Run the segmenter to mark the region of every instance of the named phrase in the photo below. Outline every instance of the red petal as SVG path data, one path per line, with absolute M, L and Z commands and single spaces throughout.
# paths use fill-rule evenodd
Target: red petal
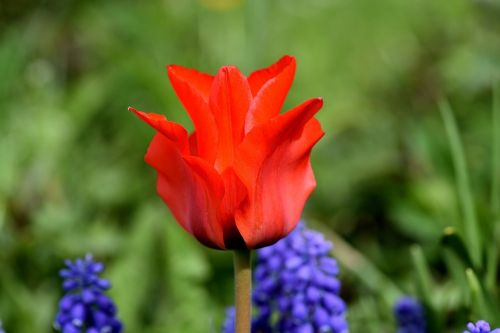
M 184 68 L 180 66 L 170 65 L 168 68 L 168 74 L 173 88 L 193 122 L 197 134 L 198 155 L 211 162 L 215 160 L 217 145 L 217 132 L 214 118 L 208 106 L 208 100 L 213 80 L 213 77 L 207 74 L 199 72 L 195 70 Z
M 131 107 L 127 108 L 133 112 L 142 120 L 161 133 L 167 138 L 174 143 L 180 151 L 184 153 L 188 153 L 188 140 L 187 131 L 180 125 L 174 122 L 168 121 L 165 116 L 152 113 L 146 113 L 135 109 Z
M 289 56 L 285 56 L 276 63 L 267 69 L 255 72 L 248 78 L 252 88 L 259 86 L 257 93 L 254 93 L 255 96 L 249 109 L 245 124 L 245 132 L 249 132 L 254 127 L 267 121 L 279 113 L 281 109 L 294 78 L 296 66 L 295 58 Z M 262 80 L 266 81 L 261 85 Z
M 246 188 L 234 171 L 233 167 L 229 167 L 221 174 L 224 184 L 225 190 L 225 194 L 220 207 L 220 213 L 219 218 L 224 230 L 224 235 L 225 245 L 227 249 L 244 248 L 245 244 L 241 235 L 236 226 L 234 217 L 236 211 L 245 200 L 247 199 L 248 193 Z
M 196 131 L 195 131 L 189 135 L 188 142 L 189 140 L 190 154 L 188 155 L 195 156 L 199 156 L 198 149 L 198 140 Z
M 255 71 L 249 75 L 248 80 L 253 96 L 256 96 L 259 91 L 265 83 L 278 75 L 287 68 L 292 67 L 294 73 L 295 69 L 295 58 L 292 56 L 286 55 L 281 58 L 275 63 L 268 67 Z
M 225 249 L 222 228 L 217 222 L 217 211 L 224 193 L 224 185 L 219 175 L 202 159 L 195 157 L 183 157 L 179 152 L 174 143 L 167 138 L 161 133 L 157 133 L 149 147 L 144 160 L 158 171 L 157 189 L 160 196 L 170 209 L 180 225 L 202 243 L 207 246 L 221 249 Z
M 252 130 L 238 148 L 238 153 L 235 160 L 235 171 L 248 190 L 249 194 L 248 201 L 236 214 L 236 221 L 237 227 L 249 248 L 255 248 L 271 244 L 288 234 L 297 224 L 305 202 L 316 185 L 310 164 L 310 153 L 313 146 L 324 134 L 318 122 L 313 117 L 323 104 L 321 99 L 312 99 L 285 113 L 277 116 L 267 123 Z
M 178 86 L 179 84 L 186 83 L 190 88 L 195 90 L 207 103 L 210 92 L 212 83 L 214 78 L 212 75 L 195 70 L 176 65 L 168 65 L 167 68 L 169 77 L 175 90 L 178 95 L 183 95 L 181 90 L 180 94 L 177 89 L 182 90 L 184 89 Z M 181 96 L 178 97 L 182 100 Z M 189 102 L 188 100 L 185 102 Z
M 210 107 L 214 116 L 218 132 L 218 144 L 217 155 L 215 165 L 216 169 L 221 172 L 233 163 L 235 147 L 240 143 L 243 138 L 244 132 L 244 124 L 247 112 L 250 104 L 251 94 L 247 80 L 235 66 L 226 66 L 221 68 L 215 77 L 209 101 Z M 198 134 L 201 138 L 201 133 Z

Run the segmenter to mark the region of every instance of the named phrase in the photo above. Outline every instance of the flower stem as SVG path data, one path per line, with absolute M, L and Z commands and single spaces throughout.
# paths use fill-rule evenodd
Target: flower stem
M 236 328 L 235 333 L 250 333 L 251 329 L 251 307 L 252 309 L 251 296 L 252 283 L 251 276 L 251 251 L 246 249 L 234 251 L 234 261 L 235 283 L 235 296 L 236 318 Z

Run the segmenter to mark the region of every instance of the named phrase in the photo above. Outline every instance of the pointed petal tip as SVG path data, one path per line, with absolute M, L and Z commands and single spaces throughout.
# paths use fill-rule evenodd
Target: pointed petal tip
M 296 65 L 296 59 L 294 56 L 288 55 L 284 55 L 275 62 L 271 67 L 275 66 L 279 73 L 280 72 L 287 68 L 293 68 L 294 72 L 295 71 Z
M 178 76 L 182 77 L 184 73 L 193 71 L 197 72 L 197 70 L 186 67 L 180 65 L 174 64 L 167 64 L 166 66 L 167 74 L 170 76 Z
M 179 69 L 183 69 L 183 67 L 178 65 L 173 64 L 170 64 L 166 65 L 167 74 L 172 81 L 173 77 L 180 75 L 179 73 Z
M 322 97 L 315 97 L 317 98 L 312 98 L 303 103 L 307 105 L 310 107 L 312 107 L 317 110 L 321 109 L 324 103 L 324 101 Z
M 130 106 L 129 105 L 128 110 L 132 112 L 141 119 L 144 120 L 145 120 L 150 117 L 149 116 L 147 113 L 136 109 Z
M 283 56 L 277 61 L 280 62 L 288 64 L 293 62 L 294 63 L 296 62 L 296 58 L 294 56 L 286 54 L 286 55 Z
M 130 106 L 128 107 L 128 111 L 132 112 L 138 116 L 140 116 L 138 117 L 144 116 L 144 112 L 138 110 Z
M 176 70 L 179 66 L 174 64 L 170 64 L 166 65 L 167 72 L 170 74 L 172 72 Z
M 157 127 L 161 122 L 166 121 L 167 121 L 167 118 L 163 115 L 152 113 L 144 112 L 136 109 L 132 107 L 129 107 L 128 110 L 132 112 L 143 121 L 155 128 L 158 129 Z
M 219 68 L 217 75 L 221 74 L 222 73 L 226 74 L 226 75 L 234 71 L 240 72 L 240 70 L 234 65 L 224 65 Z

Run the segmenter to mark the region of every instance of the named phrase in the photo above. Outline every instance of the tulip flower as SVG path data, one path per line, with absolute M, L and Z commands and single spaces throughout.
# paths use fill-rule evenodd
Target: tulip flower
M 314 117 L 322 106 L 322 99 L 315 97 L 284 113 L 280 112 L 294 77 L 296 65 L 295 58 L 286 55 L 276 63 L 267 68 L 257 70 L 246 77 L 234 66 L 222 66 L 215 76 L 176 65 L 167 66 L 168 73 L 173 89 L 193 122 L 194 132 L 189 134 L 183 126 L 168 120 L 165 116 L 129 108 L 140 118 L 155 129 L 156 133 L 145 156 L 145 161 L 157 171 L 157 191 L 180 225 L 204 245 L 218 249 L 234 249 L 236 301 L 236 332 L 250 332 L 250 295 L 251 289 L 250 250 L 273 244 L 290 233 L 298 223 L 305 203 L 316 184 L 310 162 L 310 155 L 313 146 L 324 134 L 319 123 Z
M 176 65 L 168 65 L 168 74 L 175 92 L 194 123 L 194 132 L 189 136 L 185 128 L 161 115 L 143 112 L 129 108 L 157 131 L 144 159 L 158 172 L 157 191 L 182 227 L 206 246 L 219 249 L 258 248 L 274 243 L 291 232 L 299 221 L 305 202 L 316 185 L 310 162 L 311 149 L 324 133 L 314 116 L 324 103 L 320 98 L 311 99 L 285 113 L 279 114 L 293 79 L 296 65 L 293 57 L 285 56 L 268 68 L 256 71 L 245 77 L 235 66 L 223 66 L 214 76 Z

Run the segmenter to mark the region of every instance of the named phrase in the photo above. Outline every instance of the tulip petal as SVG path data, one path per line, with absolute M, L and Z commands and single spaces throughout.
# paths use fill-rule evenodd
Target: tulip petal
M 291 110 L 275 117 L 268 122 L 253 129 L 239 146 L 235 160 L 235 171 L 248 190 L 247 204 L 242 206 L 236 213 L 236 224 L 248 248 L 254 248 L 269 245 L 283 237 L 291 231 L 298 222 L 306 200 L 316 185 L 310 162 L 310 153 L 313 146 L 324 134 L 318 121 L 313 117 L 322 106 L 322 99 L 312 99 Z
M 235 223 L 234 215 L 236 211 L 245 200 L 247 199 L 248 193 L 246 188 L 237 175 L 232 167 L 227 167 L 221 176 L 223 180 L 225 189 L 225 194 L 220 207 L 219 221 L 221 221 L 224 232 L 224 241 L 227 249 L 244 248 L 245 244 L 243 239 Z
M 296 64 L 295 58 L 293 56 L 285 55 L 277 61 L 277 62 L 266 68 L 260 69 L 251 73 L 248 77 L 248 81 L 251 88 L 252 94 L 254 96 L 256 96 L 260 89 L 270 80 L 278 75 L 284 70 L 289 67 L 293 67 L 293 70 L 295 70 Z
M 183 97 L 185 97 L 182 92 L 183 88 L 181 87 L 182 83 L 189 85 L 189 87 L 195 91 L 203 98 L 205 102 L 208 102 L 210 92 L 212 83 L 214 78 L 213 75 L 197 71 L 198 70 L 183 67 L 178 65 L 168 65 L 167 69 L 169 77 L 176 92 Z M 188 99 L 185 101 L 181 101 L 184 103 L 189 103 Z M 178 97 L 182 100 L 181 96 Z
M 242 141 L 244 134 L 244 125 L 246 116 L 251 100 L 251 92 L 247 80 L 239 70 L 233 66 L 223 66 L 215 76 L 209 101 L 210 108 L 214 116 L 218 133 L 218 146 L 215 167 L 219 172 L 223 172 L 225 168 L 231 165 L 234 159 L 235 147 Z
M 142 120 L 155 129 L 163 134 L 167 138 L 171 141 L 174 142 L 179 150 L 184 153 L 187 153 L 188 145 L 188 138 L 187 131 L 180 125 L 174 122 L 168 121 L 166 117 L 162 115 L 152 113 L 148 113 L 137 110 L 129 106 L 128 110 L 133 112 Z
M 162 133 L 157 133 L 151 142 L 144 160 L 158 171 L 157 189 L 158 193 L 182 227 L 189 233 L 195 236 L 200 242 L 209 247 L 221 249 L 225 249 L 222 228 L 217 222 L 217 211 L 224 193 L 224 186 L 220 177 L 207 162 L 197 157 L 187 156 L 182 156 L 174 143 Z
M 188 138 L 190 150 L 190 155 L 195 156 L 199 156 L 198 149 L 198 140 L 196 131 L 194 131 L 194 132 L 190 134 Z
M 259 91 L 264 84 L 268 81 L 273 78 L 281 72 L 288 66 L 293 63 L 293 67 L 295 67 L 295 58 L 292 56 L 286 55 L 281 57 L 277 62 L 265 68 L 257 70 L 253 72 L 248 76 L 248 80 L 253 96 L 256 96 Z
M 285 56 L 276 63 L 268 68 L 252 73 L 248 79 L 250 84 L 253 89 L 258 89 L 256 93 L 253 92 L 254 97 L 247 115 L 245 126 L 245 133 L 247 133 L 254 127 L 267 121 L 279 113 L 282 107 L 294 78 L 296 66 L 295 58 L 289 56 Z
M 202 157 L 208 161 L 213 162 L 216 156 L 217 142 L 217 131 L 214 117 L 208 105 L 208 101 L 213 81 L 213 77 L 211 75 L 199 72 L 195 70 L 173 65 L 167 66 L 169 78 L 174 90 L 193 122 L 195 129 L 198 134 L 197 144 L 198 156 Z

